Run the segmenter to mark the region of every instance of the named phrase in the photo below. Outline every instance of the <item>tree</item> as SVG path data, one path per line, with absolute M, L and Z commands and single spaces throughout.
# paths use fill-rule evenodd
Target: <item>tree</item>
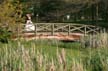
M 3 26 L 7 27 L 11 30 L 12 27 L 15 27 L 12 25 L 17 25 L 25 20 L 24 19 L 22 16 L 23 12 L 22 10 L 22 6 L 19 1 L 10 0 L 7 0 L 3 1 L 0 5 L 0 24 L 1 26 L 0 27 Z
M 74 15 L 79 13 L 80 12 L 84 12 L 89 9 L 90 13 L 89 11 L 85 16 L 91 18 L 89 19 L 95 20 L 99 18 L 97 17 L 101 15 L 100 14 L 101 7 L 99 6 L 101 2 L 102 3 L 103 2 L 105 6 L 105 8 L 101 8 L 104 10 L 104 12 L 103 14 L 101 10 L 101 13 L 104 15 L 108 14 L 107 13 L 105 10 L 107 9 L 107 2 L 108 0 L 31 0 L 27 1 L 29 0 L 23 0 L 27 3 L 24 4 L 26 4 L 28 8 L 24 8 L 26 9 L 26 14 L 27 12 L 27 11 L 32 13 L 34 14 L 34 18 L 36 18 L 38 13 L 38 18 L 41 20 L 39 21 L 43 21 L 43 20 L 47 22 L 62 22 L 62 18 L 68 14 L 72 14 Z M 75 17 L 80 17 L 79 15 L 77 16 L 74 17 L 77 18 Z M 28 11 L 29 10 L 31 11 Z
M 5 1 L 1 2 L 0 7 L 0 35 L 1 33 L 0 38 L 0 42 L 4 42 L 2 43 L 6 42 L 7 44 L 9 37 L 10 39 L 11 34 L 13 37 L 13 33 L 14 35 L 18 32 L 16 32 L 18 29 L 18 25 L 24 21 L 24 19 L 22 15 L 23 13 L 22 9 L 23 9 L 22 5 L 19 0 L 16 1 L 12 0 L 3 0 Z
M 62 17 L 68 14 L 74 13 L 72 14 L 76 13 L 80 12 L 80 11 L 90 7 L 93 5 L 98 3 L 99 2 L 101 1 L 99 0 L 41 0 L 39 1 L 35 0 L 37 1 L 33 3 L 37 3 L 33 5 L 35 5 L 34 10 L 35 15 L 37 13 L 41 14 L 40 15 L 40 18 L 44 18 L 45 20 L 49 19 L 50 21 L 52 17 L 53 18 L 52 20 L 54 23 L 54 18 L 55 20 L 58 19 L 58 20 L 62 19 Z M 37 4 L 38 3 L 40 4 Z

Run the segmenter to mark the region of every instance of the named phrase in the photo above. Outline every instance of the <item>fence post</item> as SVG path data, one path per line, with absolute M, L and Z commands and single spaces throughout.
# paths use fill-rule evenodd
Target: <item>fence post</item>
M 70 23 L 68 26 L 68 37 L 70 34 Z
M 51 27 L 51 34 L 53 37 L 54 33 L 54 22 Z
M 85 24 L 84 31 L 84 36 L 86 36 L 87 32 L 87 28 Z
M 37 34 L 37 24 L 35 24 L 35 38 Z

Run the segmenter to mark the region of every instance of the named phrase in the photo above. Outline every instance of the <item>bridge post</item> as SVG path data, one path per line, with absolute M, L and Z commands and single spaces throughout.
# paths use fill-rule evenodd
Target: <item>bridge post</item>
M 35 24 L 35 37 L 37 34 L 37 24 Z
M 84 29 L 84 36 L 86 36 L 87 32 L 87 26 L 85 24 Z
M 54 22 L 51 26 L 51 34 L 53 37 L 54 33 Z
M 68 26 L 68 37 L 70 34 L 70 23 Z

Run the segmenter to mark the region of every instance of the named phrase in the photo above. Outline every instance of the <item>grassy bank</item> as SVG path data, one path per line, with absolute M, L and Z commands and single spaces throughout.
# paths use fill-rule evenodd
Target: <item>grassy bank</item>
M 72 43 L 70 42 L 66 43 L 54 40 L 38 40 L 36 41 L 11 41 L 7 44 L 4 44 L 0 43 L 0 71 L 108 71 L 108 54 L 107 52 L 108 48 L 82 48 L 80 45 L 80 43 Z

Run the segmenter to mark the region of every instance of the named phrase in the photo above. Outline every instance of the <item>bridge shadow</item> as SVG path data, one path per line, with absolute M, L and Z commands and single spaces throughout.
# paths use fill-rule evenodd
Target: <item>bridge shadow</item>
M 66 43 L 74 43 L 79 41 L 71 40 L 60 40 L 61 42 Z
M 71 40 L 72 41 L 68 40 L 62 40 L 59 42 L 62 42 L 58 45 L 60 49 L 61 48 L 70 49 L 77 50 L 82 47 L 81 46 L 80 42 Z

